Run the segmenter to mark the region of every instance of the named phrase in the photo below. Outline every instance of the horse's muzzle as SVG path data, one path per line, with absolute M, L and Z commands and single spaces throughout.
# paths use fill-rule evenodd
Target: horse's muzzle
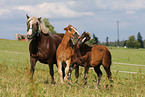
M 32 35 L 27 35 L 28 40 L 29 39 L 32 39 Z

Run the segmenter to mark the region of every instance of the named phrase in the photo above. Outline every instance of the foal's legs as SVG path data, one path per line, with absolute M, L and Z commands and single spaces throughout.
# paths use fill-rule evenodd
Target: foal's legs
M 68 80 L 71 81 L 71 74 L 73 69 L 75 68 L 75 71 L 76 83 L 78 82 L 79 72 L 79 65 L 78 67 L 75 63 L 75 67 L 74 64 L 72 68 L 71 66 L 69 69 L 68 78 Z
M 33 80 L 33 76 L 35 68 L 35 67 L 37 60 L 31 56 L 30 57 L 31 69 L 30 68 L 31 80 Z
M 84 85 L 88 84 L 87 83 L 87 80 L 89 68 L 89 66 L 85 66 L 84 68 L 85 68 L 84 74 L 84 78 L 85 80 Z
M 79 74 L 79 66 L 76 66 L 75 69 L 75 71 L 76 83 L 78 82 Z
M 74 67 L 70 67 L 69 70 L 68 76 L 68 80 L 71 81 L 71 75 L 73 68 Z
M 100 69 L 100 65 L 99 65 L 95 67 L 94 68 L 94 69 L 97 74 L 98 78 L 97 83 L 97 85 L 98 87 L 102 76 L 102 73 Z
M 69 69 L 71 62 L 71 57 L 70 59 L 66 61 L 66 62 L 65 75 L 64 80 L 67 81 L 68 79 L 67 78 L 68 76 L 67 75 L 69 71 Z
M 58 73 L 60 77 L 61 84 L 64 84 L 63 76 L 62 67 L 62 62 L 59 60 L 57 60 L 58 72 Z
M 111 71 L 110 70 L 110 66 L 112 65 L 107 65 L 109 64 L 105 65 L 107 64 L 103 65 L 104 68 L 107 74 L 107 76 L 110 82 L 113 82 L 112 78 L 111 74 L 112 75 Z

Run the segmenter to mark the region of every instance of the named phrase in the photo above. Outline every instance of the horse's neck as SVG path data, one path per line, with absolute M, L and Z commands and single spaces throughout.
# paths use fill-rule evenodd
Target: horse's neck
M 38 34 L 37 34 L 33 40 L 35 43 L 35 44 L 39 45 L 40 43 L 40 41 L 44 41 L 45 38 L 43 38 L 44 34 L 42 32 Z M 43 45 L 42 42 L 41 44 Z
M 88 44 L 81 44 L 80 47 L 81 55 L 83 55 L 83 56 L 89 51 L 91 51 L 92 47 L 87 45 Z
M 70 40 L 70 39 L 66 33 L 63 38 L 61 43 L 63 46 L 67 46 Z
M 80 47 L 79 44 L 76 44 L 74 47 L 74 51 L 77 56 L 78 54 L 78 57 L 81 57 Z

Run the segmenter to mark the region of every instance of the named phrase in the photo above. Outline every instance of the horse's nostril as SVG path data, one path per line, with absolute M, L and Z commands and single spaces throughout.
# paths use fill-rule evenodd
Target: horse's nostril
M 28 35 L 27 34 L 27 38 L 30 38 L 32 36 Z

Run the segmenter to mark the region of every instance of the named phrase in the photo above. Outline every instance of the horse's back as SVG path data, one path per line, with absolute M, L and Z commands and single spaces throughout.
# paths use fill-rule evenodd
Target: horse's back
M 112 61 L 111 60 L 111 54 L 109 50 L 106 46 L 102 45 L 94 45 L 93 47 L 92 45 L 91 53 L 91 57 L 92 61 L 90 62 L 94 63 L 97 62 L 101 62 L 105 64 L 109 64 L 110 65 Z
M 92 47 L 91 47 L 86 44 L 84 44 L 80 45 L 80 49 L 79 47 L 82 57 L 83 56 L 87 54 L 87 52 L 91 51 Z

